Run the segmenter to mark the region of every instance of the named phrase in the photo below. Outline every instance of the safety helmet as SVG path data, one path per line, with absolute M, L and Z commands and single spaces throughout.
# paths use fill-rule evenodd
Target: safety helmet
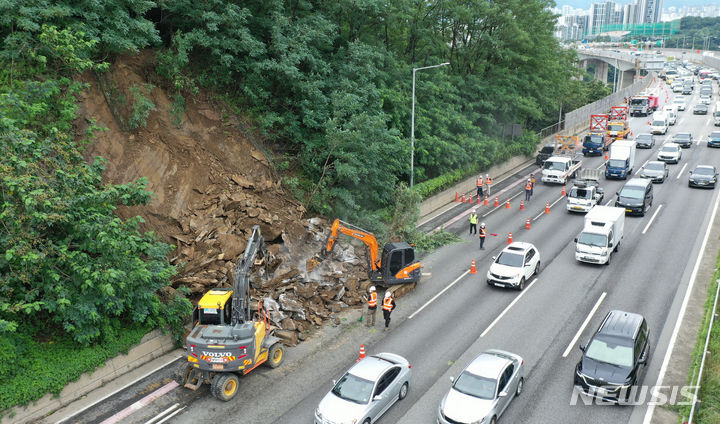
M 385 293 L 384 297 L 387 298 L 391 297 L 391 293 L 389 291 L 385 292 Z
M 377 291 L 376 290 L 375 286 L 370 286 L 369 289 L 370 293 L 371 292 Z
M 484 222 L 479 225 L 483 228 L 485 227 L 485 223 Z
M 486 174 L 486 178 L 489 177 L 489 174 Z

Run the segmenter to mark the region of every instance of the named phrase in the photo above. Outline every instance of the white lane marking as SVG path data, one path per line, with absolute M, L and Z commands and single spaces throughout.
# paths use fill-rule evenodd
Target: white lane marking
M 658 388 L 662 385 L 669 362 L 671 356 L 684 318 L 685 313 L 696 279 L 700 263 L 703 258 L 703 254 L 699 254 L 697 258 L 692 272 L 690 278 L 674 329 L 673 330 L 663 362 L 660 369 L 658 379 L 652 390 L 652 395 L 658 397 Z M 719 203 L 716 194 L 715 207 L 711 216 L 700 248 L 699 252 L 704 252 L 716 217 Z M 642 424 L 650 424 L 655 410 L 656 403 L 650 401 Z
M 649 159 L 645 161 L 642 166 L 638 168 L 638 169 L 635 173 L 636 176 L 648 162 L 649 160 Z
M 432 275 L 431 273 L 427 273 L 423 272 L 421 275 L 424 277 L 431 277 Z
M 701 143 L 702 139 L 702 137 L 699 137 L 696 143 L 696 145 L 699 145 Z
M 428 301 L 421 307 L 407 318 L 411 319 L 418 314 L 431 303 L 434 301 L 464 277 L 469 274 L 470 270 L 467 270 L 437 294 Z
M 178 403 L 176 403 L 171 406 L 151 419 L 145 422 L 144 424 L 153 424 L 157 421 L 162 419 L 168 414 L 179 407 L 181 405 Z
M 154 400 L 164 395 L 180 385 L 175 381 L 171 381 L 148 395 L 112 416 L 101 422 L 101 424 L 114 424 L 120 422 L 135 412 L 148 404 Z
M 705 125 L 706 126 L 710 124 L 712 120 L 712 117 L 708 117 L 708 118 Z
M 183 359 L 183 357 L 176 357 L 169 361 L 162 364 L 122 386 L 89 404 L 73 412 L 73 414 L 66 417 L 58 421 L 54 424 L 60 424 L 96 405 L 132 385 L 172 363 L 180 359 Z
M 605 162 L 602 163 L 602 164 L 595 168 L 596 169 L 600 169 L 604 167 L 605 167 Z
M 536 277 L 527 287 L 525 287 L 523 291 L 517 296 L 515 298 L 491 324 L 481 333 L 480 338 L 484 337 L 499 321 L 525 293 L 527 293 L 529 290 L 538 280 Z
M 610 203 L 611 203 L 615 200 L 611 198 L 605 205 L 606 206 L 610 205 Z
M 158 424 L 162 424 L 171 418 L 179 413 L 187 407 L 185 406 L 183 406 L 183 407 L 173 412 L 173 413 L 166 417 L 162 420 L 157 423 Z
M 581 326 L 564 352 L 562 356 L 564 358 L 568 356 L 571 350 L 577 341 L 597 310 L 607 294 L 606 292 L 603 292 L 599 298 Z
M 557 203 L 561 200 L 565 198 L 565 196 L 562 196 L 553 202 L 554 203 L 549 204 L 550 209 L 551 208 Z M 534 218 L 533 217 L 533 221 L 535 221 L 541 217 L 545 212 L 543 208 L 543 212 L 542 212 Z
M 681 177 L 681 176 L 683 172 L 687 166 L 687 164 L 686 162 L 678 173 L 677 177 L 675 178 L 678 179 Z
M 511 200 L 520 195 L 524 193 L 524 190 L 506 199 L 506 202 L 499 202 L 499 206 L 495 207 L 491 210 L 483 215 L 482 216 L 483 218 L 489 215 L 499 209 L 504 208 L 506 203 L 507 203 L 507 200 Z
M 645 234 L 654 220 L 664 205 L 660 204 L 657 209 L 655 213 L 654 213 L 649 221 L 641 233 L 641 234 Z

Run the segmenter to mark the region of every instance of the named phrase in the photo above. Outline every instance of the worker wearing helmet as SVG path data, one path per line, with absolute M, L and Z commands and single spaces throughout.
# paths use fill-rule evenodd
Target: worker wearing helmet
M 377 294 L 375 286 L 370 286 L 369 289 L 368 302 L 367 304 L 368 308 L 366 324 L 367 328 L 375 325 L 375 319 L 377 308 L 378 301 Z
M 484 244 L 486 236 L 486 234 L 485 223 L 484 222 L 480 224 L 479 235 L 480 245 L 480 249 L 484 249 Z
M 533 189 L 533 185 L 531 179 L 528 179 L 525 186 L 525 201 L 529 201 L 531 197 Z
M 469 216 L 470 228 L 470 234 L 477 234 L 477 230 L 478 216 L 476 210 L 476 208 L 473 208 Z
M 396 308 L 396 304 L 392 295 L 390 291 L 386 291 L 385 294 L 382 307 L 383 309 L 383 314 L 385 322 L 385 326 L 384 331 L 388 331 L 389 327 L 391 312 Z
M 490 195 L 490 187 L 492 183 L 492 179 L 489 176 L 489 174 L 486 174 L 485 181 L 486 188 L 485 193 L 486 195 Z

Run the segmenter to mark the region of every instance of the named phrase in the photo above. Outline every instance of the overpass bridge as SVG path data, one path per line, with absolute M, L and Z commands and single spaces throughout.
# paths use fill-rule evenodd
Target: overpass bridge
M 660 72 L 663 68 L 665 57 L 654 53 L 634 52 L 614 50 L 588 49 L 580 49 L 577 54 L 584 69 L 589 65 L 594 65 L 595 71 L 595 78 L 604 82 L 608 82 L 608 78 L 609 68 L 612 67 L 618 71 L 616 79 L 613 84 L 616 91 L 632 84 L 635 79 L 650 72 Z

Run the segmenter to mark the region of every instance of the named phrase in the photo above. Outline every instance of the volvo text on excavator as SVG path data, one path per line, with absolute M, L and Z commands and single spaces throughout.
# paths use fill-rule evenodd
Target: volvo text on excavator
M 234 288 L 213 288 L 201 298 L 193 312 L 193 327 L 186 340 L 187 358 L 176 371 L 176 380 L 184 387 L 195 390 L 204 382 L 210 384 L 212 396 L 224 401 L 230 401 L 238 392 L 239 377 L 248 373 L 263 363 L 272 368 L 278 367 L 283 362 L 284 354 L 280 339 L 269 334 L 267 316 L 262 306 L 262 302 L 258 302 L 257 312 L 250 309 L 250 270 L 255 265 L 268 267 L 269 258 L 259 226 L 254 226 L 243 256 L 239 260 L 234 271 Z
M 374 235 L 370 232 L 337 219 L 332 224 L 330 233 L 321 252 L 321 257 L 326 257 L 332 252 L 340 234 L 344 234 L 362 241 L 366 245 L 368 252 L 368 272 L 369 278 L 374 284 L 389 285 L 419 282 L 421 275 L 421 263 L 416 260 L 414 246 L 404 242 L 389 243 L 385 245 L 380 256 L 378 243 Z

